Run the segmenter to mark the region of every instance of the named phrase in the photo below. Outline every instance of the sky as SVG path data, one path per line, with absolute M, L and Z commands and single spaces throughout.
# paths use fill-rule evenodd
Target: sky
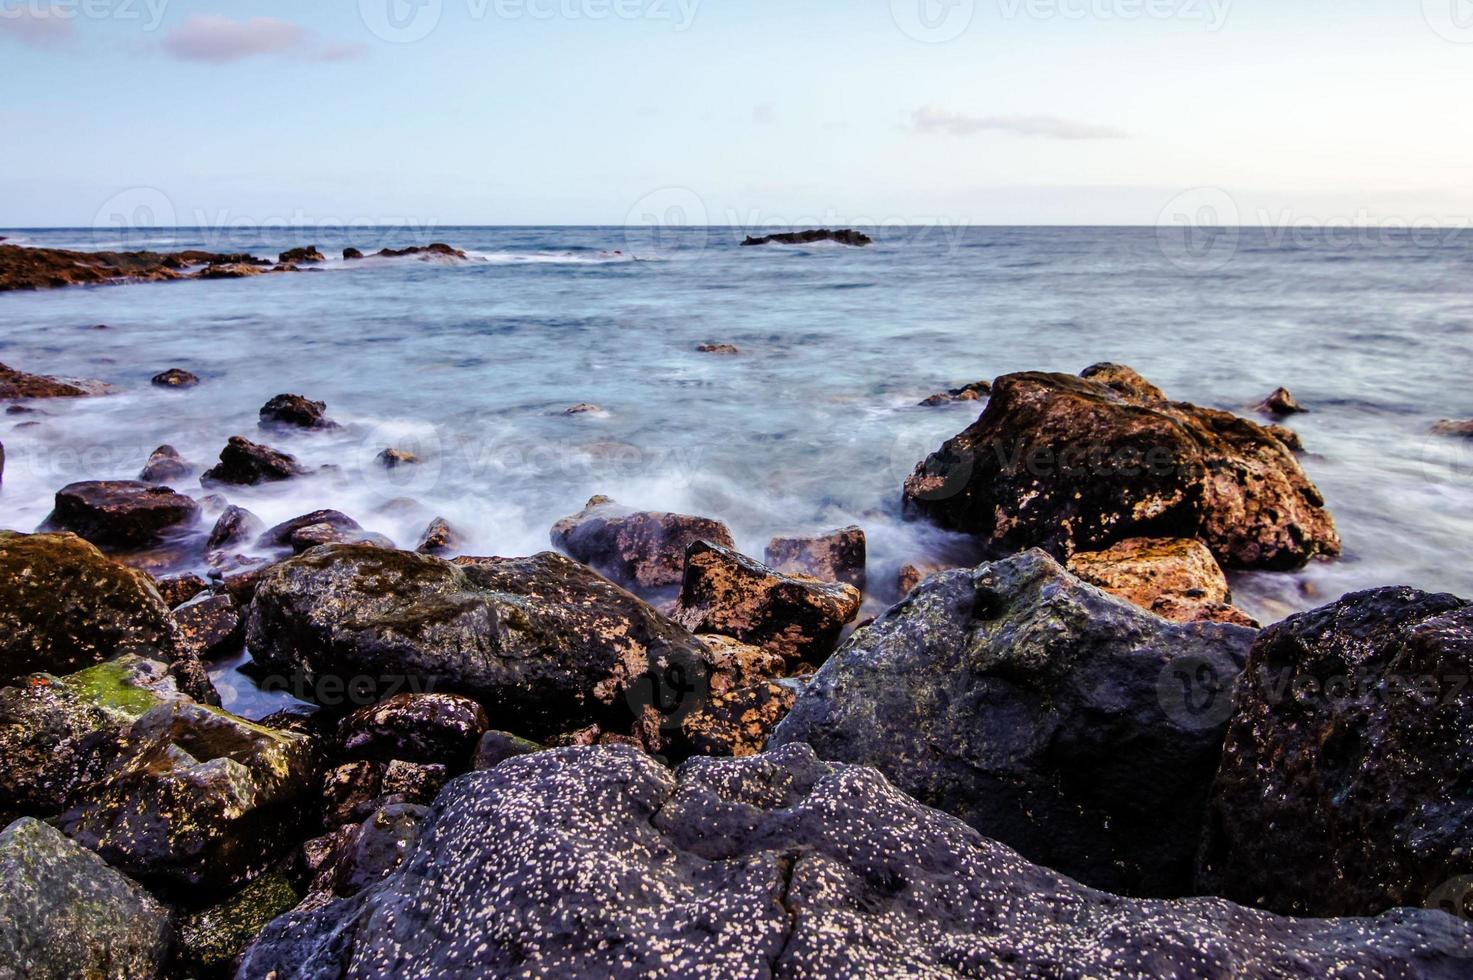
M 1473 0 L 320 0 L 311 3 L 186 0 L 0 0 L 0 227 L 89 226 L 136 214 L 179 225 L 322 224 L 638 224 L 673 213 L 692 223 L 748 226 L 834 224 L 1155 224 L 1185 215 L 1214 224 L 1473 224 Z

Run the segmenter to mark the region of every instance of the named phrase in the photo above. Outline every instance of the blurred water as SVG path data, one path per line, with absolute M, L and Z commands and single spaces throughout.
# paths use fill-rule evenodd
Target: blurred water
M 1184 251 L 1152 229 L 883 229 L 876 247 L 736 247 L 745 229 L 439 228 L 432 237 L 472 251 L 475 261 L 368 260 L 295 275 L 0 294 L 0 361 L 31 372 L 103 378 L 124 390 L 111 398 L 37 403 L 46 415 L 0 416 L 7 465 L 0 494 L 0 526 L 31 530 L 47 515 L 54 490 L 75 479 L 134 478 L 153 447 L 169 442 L 203 469 L 233 433 L 265 441 L 336 472 L 227 495 L 271 521 L 334 506 L 410 548 L 431 516 L 442 515 L 469 534 L 471 553 L 513 555 L 546 549 L 550 525 L 599 492 L 636 507 L 700 513 L 726 520 L 744 551 L 759 555 L 768 536 L 859 523 L 870 533 L 872 581 L 881 600 L 899 565 L 954 547 L 946 535 L 899 519 L 899 485 L 918 459 L 976 417 L 976 403 L 919 409 L 917 401 L 942 388 L 1025 368 L 1075 372 L 1099 360 L 1128 362 L 1176 398 L 1240 411 L 1282 383 L 1314 412 L 1291 420 L 1311 450 L 1303 464 L 1324 492 L 1345 538 L 1346 558 L 1292 575 L 1238 576 L 1239 602 L 1268 620 L 1366 586 L 1408 584 L 1473 596 L 1473 568 L 1459 558 L 1473 530 L 1473 443 L 1427 435 L 1435 419 L 1473 416 L 1467 371 L 1473 349 L 1473 235 L 1246 232 Z M 34 246 L 245 249 L 267 257 L 314 240 L 286 230 L 114 237 L 83 230 L 0 232 Z M 280 391 L 326 400 L 341 431 L 265 438 L 255 427 L 258 407 Z M 324 252 L 427 242 L 392 230 L 360 230 L 315 240 Z M 150 376 L 174 365 L 197 373 L 204 383 L 184 393 L 150 387 Z M 426 463 L 387 472 L 373 458 L 390 444 L 416 449 Z M 739 345 L 738 358 L 696 353 L 709 340 Z M 568 417 L 564 408 L 594 402 L 606 411 Z M 421 506 L 380 509 L 405 496 Z

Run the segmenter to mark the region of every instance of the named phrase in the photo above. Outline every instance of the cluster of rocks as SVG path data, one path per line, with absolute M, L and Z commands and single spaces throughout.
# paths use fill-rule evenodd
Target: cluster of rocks
M 901 601 L 855 629 L 868 580 L 864 530 L 772 538 L 757 561 L 715 518 L 632 509 L 600 496 L 550 529 L 555 551 L 522 558 L 474 557 L 442 518 L 407 552 L 332 509 L 269 526 L 245 509 L 140 479 L 63 487 L 43 533 L 0 533 L 0 827 L 0 970 L 27 976 L 345 977 L 367 975 L 1465 976 L 1472 949 L 1470 824 L 1473 820 L 1473 689 L 1473 604 L 1401 588 L 1358 594 L 1262 630 L 1232 602 L 1223 568 L 1289 568 L 1339 547 L 1328 513 L 1281 437 L 1247 419 L 1171 401 L 1129 369 L 1099 365 L 1084 374 L 1001 377 L 979 421 L 920 466 L 905 488 L 912 508 L 999 551 L 997 559 L 909 581 Z M 222 708 L 205 666 L 246 648 L 262 688 L 290 690 L 304 710 L 251 721 Z M 291 456 L 235 436 L 202 481 L 213 487 L 294 478 L 304 470 Z M 1101 445 L 1110 468 L 1020 464 L 997 445 Z M 260 411 L 263 431 L 332 428 L 324 403 L 283 394 Z M 159 579 L 123 562 L 183 541 L 218 571 Z M 1128 473 L 1119 454 L 1148 458 L 1164 445 L 1173 465 Z M 147 463 L 160 479 L 189 465 L 165 445 Z
M 748 247 L 772 244 L 810 244 L 827 241 L 854 247 L 861 247 L 873 244 L 873 239 L 868 235 L 853 229 L 832 230 L 828 229 L 818 229 L 798 232 L 772 234 L 761 236 L 747 236 L 741 244 Z

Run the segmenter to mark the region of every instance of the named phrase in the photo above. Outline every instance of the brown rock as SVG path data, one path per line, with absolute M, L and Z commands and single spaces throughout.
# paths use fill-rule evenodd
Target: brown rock
M 112 388 L 103 382 L 91 380 L 67 379 L 24 373 L 0 364 L 0 399 L 75 397 L 95 396 L 110 393 Z
M 729 343 L 707 343 L 696 346 L 697 352 L 725 355 L 738 355 L 740 352 L 739 348 Z
M 463 547 L 463 538 L 443 517 L 435 517 L 422 535 L 416 548 L 417 553 L 441 556 L 458 551 Z
M 271 270 L 260 265 L 248 263 L 212 263 L 202 270 L 194 274 L 194 278 L 206 280 L 233 279 L 251 277 L 264 274 Z
M 1280 386 L 1255 407 L 1257 411 L 1267 414 L 1281 417 L 1301 413 L 1306 411 L 1286 388 Z
M 1293 452 L 1303 452 L 1305 448 L 1301 437 L 1296 431 L 1280 424 L 1265 425 L 1266 430 Z
M 1096 551 L 1135 536 L 1201 539 L 1224 567 L 1275 570 L 1298 568 L 1314 557 L 1338 555 L 1341 543 L 1318 490 L 1306 477 L 1288 448 L 1263 426 L 1225 412 L 1155 399 L 1156 389 L 1125 367 L 1095 366 L 1086 378 L 1031 372 L 1000 377 L 982 417 L 919 465 L 904 487 L 907 506 L 948 528 L 970 532 L 1008 552 L 1038 546 L 1063 559 L 1078 551 Z
M 186 269 L 199 265 L 224 266 L 269 264 L 248 254 L 220 254 L 191 250 L 174 253 L 139 252 L 89 252 L 16 246 L 0 244 L 0 290 L 56 288 L 70 285 L 127 282 L 165 281 L 184 278 Z
M 164 483 L 178 481 L 188 477 L 194 470 L 171 445 L 162 445 L 152 452 L 140 474 L 140 480 L 150 483 Z
M 161 543 L 167 533 L 187 529 L 198 521 L 201 509 L 196 502 L 170 489 L 133 481 L 88 481 L 68 485 L 56 493 L 54 509 L 43 527 L 49 530 L 70 531 L 102 547 L 119 549 L 142 548 Z
M 338 424 L 325 416 L 326 402 L 310 400 L 297 394 L 280 394 L 269 400 L 259 411 L 259 425 L 263 428 L 287 428 L 325 430 L 339 428 Z
M 201 476 L 201 483 L 206 487 L 223 484 L 248 485 L 286 480 L 305 472 L 293 456 L 250 441 L 240 436 L 232 436 L 220 454 L 220 463 Z
M 389 469 L 395 469 L 402 465 L 412 465 L 420 462 L 419 458 L 413 453 L 409 451 L 395 448 L 386 448 L 378 454 L 377 459 L 380 464 Z
M 167 606 L 172 609 L 188 601 L 209 588 L 208 582 L 199 576 L 191 573 L 179 575 L 156 580 L 156 588 Z
M 199 380 L 193 373 L 177 368 L 171 368 L 156 375 L 151 379 L 151 383 L 156 386 L 174 388 L 191 388 L 199 384 Z
M 427 246 L 413 246 L 401 249 L 382 248 L 376 255 L 382 257 L 388 257 L 392 258 L 414 256 L 452 258 L 467 259 L 466 253 L 445 243 L 433 243 Z
M 1174 622 L 1216 621 L 1257 628 L 1260 624 L 1232 605 L 1228 581 L 1212 554 L 1200 541 L 1182 539 L 1155 539 L 1137 538 L 1118 543 L 1106 551 L 1076 553 L 1068 562 L 1068 570 L 1079 578 L 1108 592 Z
M 799 537 L 774 537 L 765 548 L 764 560 L 767 565 L 782 573 L 809 576 L 827 582 L 845 582 L 863 591 L 866 577 L 866 538 L 863 530 L 856 526 L 849 526 L 822 535 Z
M 1441 420 L 1433 425 L 1431 432 L 1438 435 L 1459 436 L 1473 438 L 1473 420 Z
M 316 245 L 296 248 L 280 253 L 278 260 L 281 264 L 297 263 L 301 262 L 308 263 L 317 263 L 326 261 L 325 256 L 318 250 Z
M 791 709 L 796 699 L 796 693 L 791 687 L 775 682 L 766 682 L 711 697 L 706 704 L 686 718 L 682 724 L 682 734 L 689 744 L 689 753 L 695 755 L 745 757 L 760 753 L 772 731 Z
M 654 588 L 678 584 L 683 580 L 686 550 L 692 543 L 704 540 L 730 548 L 735 546 L 730 531 L 723 523 L 709 518 L 668 513 L 631 511 L 602 496 L 591 498 L 581 513 L 560 520 L 552 528 L 551 539 L 554 546 L 593 568 L 612 581 L 630 588 Z
M 783 575 L 729 548 L 699 540 L 688 547 L 679 607 L 673 619 L 696 633 L 720 633 L 780 653 L 790 664 L 799 661 L 822 662 L 832 651 L 844 625 L 856 618 L 862 599 L 860 592 L 851 585 L 820 582 L 816 579 Z
M 207 547 L 211 552 L 227 547 L 243 545 L 258 537 L 265 529 L 264 523 L 253 513 L 239 506 L 228 505 L 218 518 L 208 538 Z
M 963 386 L 934 394 L 919 403 L 921 407 L 931 407 L 958 402 L 979 401 L 985 399 L 990 394 L 992 386 L 990 381 L 980 380 Z
M 241 611 L 230 595 L 226 594 L 200 596 L 172 610 L 172 616 L 184 637 L 193 647 L 200 657 L 208 659 L 231 654 L 239 649 L 244 639 L 244 623 Z

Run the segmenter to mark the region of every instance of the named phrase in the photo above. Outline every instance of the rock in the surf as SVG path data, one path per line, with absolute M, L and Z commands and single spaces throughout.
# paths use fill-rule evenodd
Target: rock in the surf
M 658 512 L 637 511 L 623 507 L 606 497 L 596 496 L 589 500 L 582 512 L 558 521 L 551 530 L 551 540 L 554 546 L 593 568 L 612 581 L 629 588 L 655 588 L 679 584 L 683 578 L 686 549 L 699 540 L 729 547 L 735 547 L 730 530 L 720 521 L 704 517 Z
M 194 474 L 194 467 L 187 463 L 173 446 L 167 444 L 158 447 L 150 454 L 139 476 L 140 480 L 147 483 L 162 484 L 180 481 Z
M 1313 557 L 1339 554 L 1340 540 L 1320 493 L 1304 474 L 1289 449 L 1262 426 L 1229 413 L 1165 400 L 1156 388 L 1125 367 L 1104 364 L 1088 370 L 1085 377 L 1032 372 L 999 377 L 981 418 L 920 464 L 905 484 L 906 506 L 945 527 L 969 532 L 1004 550 L 1042 547 L 1062 560 L 1077 551 L 1099 551 L 1126 539 L 1141 537 L 1197 538 L 1205 543 L 1225 568 L 1284 570 L 1301 566 Z
M 464 545 L 463 536 L 443 517 L 436 517 L 430 523 L 420 537 L 415 550 L 419 553 L 440 556 L 444 556 L 460 550 Z
M 1473 420 L 1442 420 L 1434 424 L 1431 431 L 1435 434 L 1473 438 Z
M 235 505 L 229 505 L 223 511 L 213 527 L 207 541 L 207 548 L 213 552 L 223 548 L 243 546 L 257 539 L 265 529 L 264 522 L 249 510 Z
M 752 759 L 692 760 L 675 773 L 629 747 L 570 748 L 517 758 L 455 781 L 435 800 L 403 862 L 378 884 L 345 899 L 309 904 L 271 923 L 245 954 L 238 975 L 244 980 L 349 977 L 368 968 L 465 978 L 516 974 L 687 977 L 1090 976 L 1393 976 L 1407 980 L 1462 977 L 1473 929 L 1440 911 L 1400 910 L 1373 920 L 1286 920 L 1210 898 L 1168 903 L 1123 899 L 1083 887 L 905 796 L 871 768 L 821 763 L 804 747 L 794 746 Z
M 170 368 L 152 377 L 150 382 L 155 386 L 179 389 L 193 388 L 199 384 L 199 378 L 191 372 L 178 368 Z
M 221 453 L 218 464 L 203 474 L 200 481 L 206 487 L 218 485 L 250 485 L 283 481 L 300 475 L 305 472 L 293 456 L 250 441 L 241 436 L 231 436 Z
M 1308 411 L 1295 398 L 1287 388 L 1280 387 L 1275 390 L 1255 407 L 1260 412 L 1277 417 L 1283 417 Z
M 113 389 L 101 380 L 65 379 L 48 376 L 29 374 L 0 364 L 0 400 L 40 398 L 62 398 L 95 396 L 110 393 Z
M 1289 915 L 1373 914 L 1395 906 L 1438 904 L 1444 892 L 1463 883 L 1465 899 L 1473 896 L 1473 850 L 1469 847 L 1473 815 L 1473 689 L 1467 682 L 1473 666 L 1473 605 L 1451 595 L 1433 595 L 1404 587 L 1351 594 L 1331 605 L 1287 619 L 1260 634 L 1240 683 L 1211 802 L 1198 882 L 1201 888 Z
M 1127 894 L 1171 897 L 1189 893 L 1208 791 L 1216 773 L 1234 680 L 1246 659 L 1255 631 L 1218 623 L 1172 624 L 1076 579 L 1037 549 L 996 563 L 933 575 L 872 624 L 856 632 L 813 678 L 768 744 L 807 742 L 822 758 L 875 766 L 916 799 L 958 816 L 984 834 L 1019 850 L 1024 856 L 1087 884 Z
M 773 537 L 764 551 L 764 563 L 779 572 L 791 575 L 805 575 L 828 582 L 845 582 L 863 591 L 866 580 L 866 536 L 861 528 L 852 525 L 823 534 L 807 536 Z
M 799 232 L 770 234 L 762 236 L 747 236 L 741 244 L 745 246 L 757 246 L 769 244 L 810 244 L 827 241 L 850 246 L 861 247 L 873 244 L 873 239 L 864 233 L 851 229 L 832 230 L 828 229 L 819 229 Z
M 338 428 L 338 424 L 326 416 L 326 402 L 311 400 L 296 394 L 281 394 L 271 398 L 259 411 L 259 425 L 264 428 L 323 430 Z
M 320 252 L 316 245 L 290 249 L 281 253 L 278 258 L 278 262 L 283 264 L 294 263 L 318 263 L 326 261 L 326 257 Z
M 144 548 L 161 543 L 169 534 L 186 530 L 198 522 L 201 510 L 197 502 L 167 487 L 150 485 L 139 481 L 84 481 L 69 485 L 56 492 L 54 509 L 42 527 L 47 530 L 69 531 L 101 547 L 117 549 Z

